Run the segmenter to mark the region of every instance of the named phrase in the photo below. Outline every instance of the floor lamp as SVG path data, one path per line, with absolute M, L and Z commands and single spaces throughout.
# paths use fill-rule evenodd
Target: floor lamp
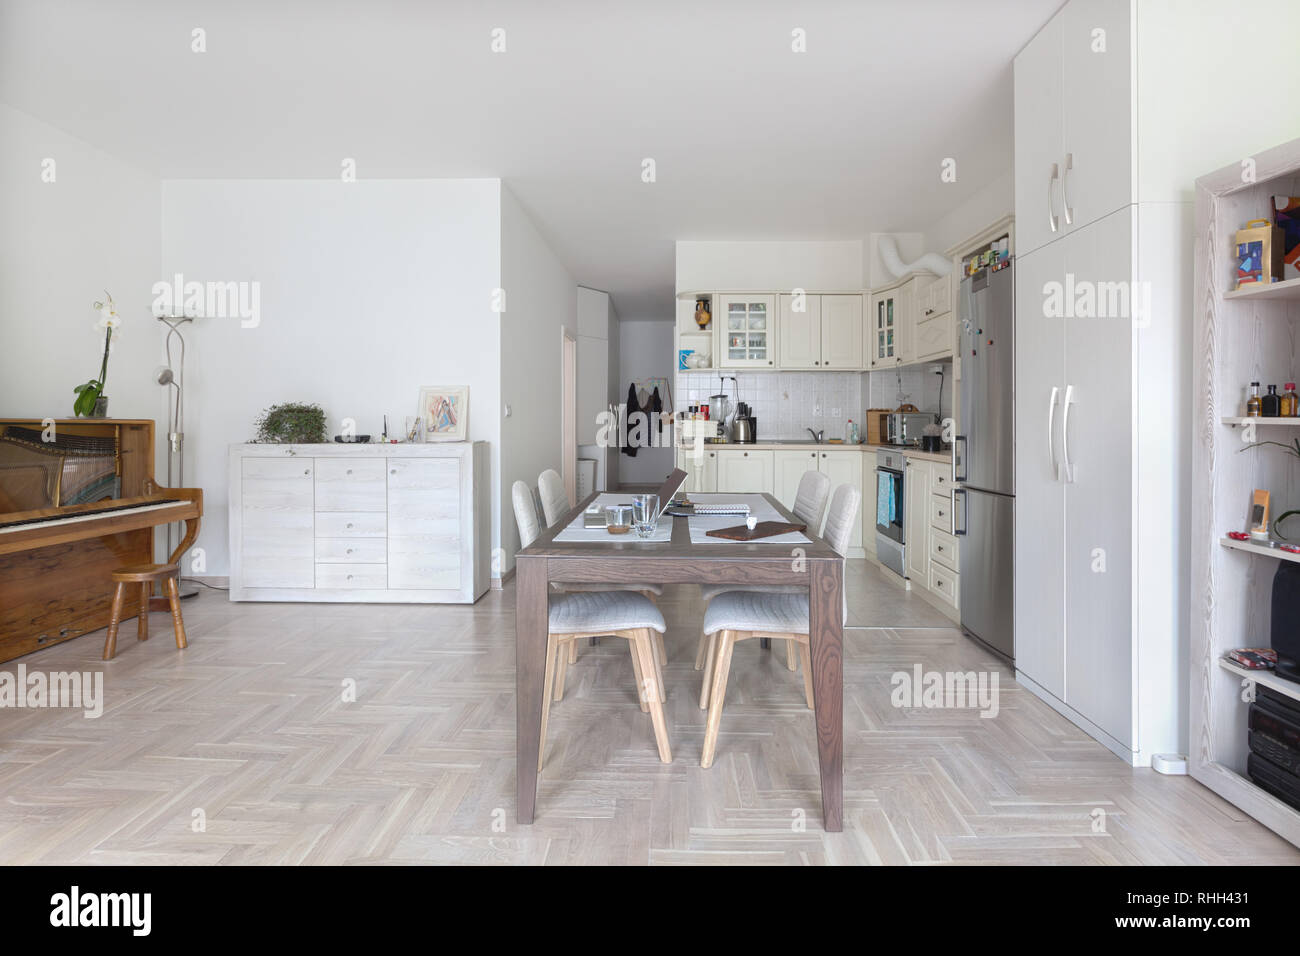
M 185 487 L 184 474 L 184 390 L 185 342 L 179 326 L 194 321 L 190 316 L 158 316 L 159 321 L 168 327 L 165 345 L 167 364 L 156 369 L 154 379 L 157 384 L 164 387 L 171 386 L 173 390 L 168 409 L 167 455 L 166 472 L 168 487 Z M 180 598 L 192 598 L 198 593 L 198 585 L 186 582 L 182 574 L 177 576 Z M 176 523 L 167 524 L 167 547 L 169 556 L 174 548 L 173 534 L 179 530 Z M 174 364 L 172 355 L 173 337 L 177 340 L 179 348 L 179 361 Z M 175 458 L 176 482 L 173 486 L 173 462 Z

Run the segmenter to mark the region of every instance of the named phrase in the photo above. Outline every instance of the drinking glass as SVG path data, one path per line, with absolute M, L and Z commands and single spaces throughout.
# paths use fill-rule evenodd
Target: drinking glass
M 650 538 L 656 530 L 659 507 L 659 496 L 655 494 L 639 494 L 633 496 L 633 522 L 638 536 L 642 538 Z
M 605 509 L 607 531 L 611 534 L 627 534 L 631 529 L 631 510 L 625 505 L 609 505 Z

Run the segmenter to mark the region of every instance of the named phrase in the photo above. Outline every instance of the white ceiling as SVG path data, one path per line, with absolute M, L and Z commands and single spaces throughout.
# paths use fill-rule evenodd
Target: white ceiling
M 1060 4 L 1060 0 L 827 0 L 806 3 L 727 0 L 404 2 L 400 0 L 225 0 L 0 0 L 0 100 L 166 178 L 331 178 L 353 156 L 359 177 L 501 177 L 525 205 L 580 284 L 610 291 L 623 319 L 670 315 L 675 239 L 860 238 L 873 231 L 923 231 L 1012 163 L 1011 59 Z M 945 156 L 958 159 L 958 182 L 943 187 L 938 170 Z M 191 53 L 191 30 L 206 30 L 207 53 Z M 505 28 L 506 53 L 491 53 L 491 29 Z M 806 30 L 807 53 L 791 52 L 791 30 Z M 641 160 L 656 160 L 657 183 L 641 182 Z

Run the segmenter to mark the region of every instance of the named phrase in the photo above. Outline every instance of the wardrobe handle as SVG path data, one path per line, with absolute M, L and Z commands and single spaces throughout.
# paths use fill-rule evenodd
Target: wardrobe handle
M 1058 219 L 1054 209 L 1054 195 L 1053 184 L 1059 177 L 1059 164 L 1053 163 L 1051 167 L 1051 174 L 1049 178 L 1049 225 L 1052 233 L 1058 232 Z
M 1068 176 L 1073 166 L 1073 162 L 1072 153 L 1066 153 L 1062 183 L 1063 211 L 1066 225 L 1070 225 L 1073 223 L 1072 210 L 1068 195 Z
M 1048 431 L 1049 458 L 1055 480 L 1060 480 L 1060 469 L 1055 450 L 1054 437 L 1054 416 L 1059 390 L 1058 386 L 1053 386 L 1051 392 L 1049 400 Z
M 1074 402 L 1073 391 L 1073 385 L 1067 385 L 1062 403 L 1063 407 L 1062 434 L 1062 453 L 1065 481 L 1072 484 L 1075 480 L 1075 469 L 1070 457 L 1069 446 L 1069 424 L 1070 408 Z

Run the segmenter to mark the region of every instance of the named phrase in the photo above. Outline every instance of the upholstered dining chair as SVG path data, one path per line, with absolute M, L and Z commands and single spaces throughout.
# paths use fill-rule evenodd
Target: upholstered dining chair
M 795 501 L 791 510 L 797 519 L 807 525 L 810 534 L 819 536 L 831 485 L 829 477 L 819 471 L 809 470 L 803 474 L 797 487 Z M 707 607 L 714 597 L 729 591 L 752 589 L 734 585 L 713 585 L 701 588 L 701 595 Z M 705 664 L 709 636 L 702 633 L 698 644 L 695 670 L 701 670 Z M 802 593 L 807 590 L 796 585 L 770 585 L 756 589 L 774 593 Z M 793 672 L 796 668 L 796 644 L 787 641 L 787 668 Z M 702 695 L 701 708 L 707 706 Z
M 805 702 L 809 709 L 814 707 L 809 632 L 809 600 L 807 592 L 797 593 L 745 590 L 719 594 L 706 609 L 703 629 L 709 640 L 700 705 L 709 707 L 701 766 L 709 768 L 714 758 L 734 645 L 741 640 L 766 637 L 786 640 L 797 646 L 803 669 Z M 832 498 L 823 537 L 841 556 L 845 556 L 860 506 L 861 493 L 846 483 L 836 489 Z M 847 618 L 847 595 L 841 613 Z
M 562 477 L 554 469 L 547 469 L 540 473 L 538 480 L 538 489 L 545 521 L 548 528 L 558 523 L 571 508 Z
M 558 593 L 549 596 L 548 631 L 538 762 L 538 771 L 542 768 L 549 711 L 552 700 L 562 700 L 566 669 L 579 639 L 600 636 L 613 636 L 628 639 L 640 710 L 650 713 L 660 760 L 671 763 L 671 752 L 662 705 L 665 697 L 661 666 L 662 638 L 666 625 L 660 610 L 645 595 L 623 590 L 598 592 Z M 522 546 L 527 547 L 539 534 L 536 511 L 530 490 L 521 480 L 512 486 L 512 497 Z

